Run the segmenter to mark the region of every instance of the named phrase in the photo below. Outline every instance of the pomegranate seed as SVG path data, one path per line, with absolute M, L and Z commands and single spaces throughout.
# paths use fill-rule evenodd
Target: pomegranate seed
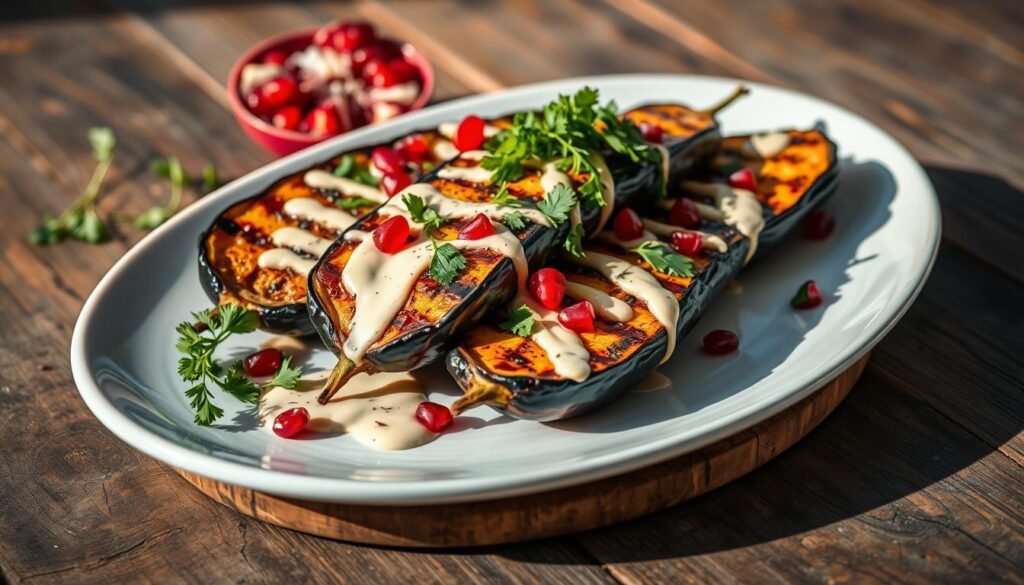
M 819 306 L 822 302 L 822 297 L 820 289 L 814 280 L 809 280 L 800 287 L 795 295 L 790 302 L 791 306 L 798 309 L 810 309 Z
M 803 234 L 806 239 L 815 240 L 821 240 L 827 238 L 832 232 L 835 226 L 835 218 L 825 210 L 816 210 L 809 215 L 803 226 Z
M 739 337 L 731 331 L 719 329 L 709 332 L 703 339 L 703 347 L 705 352 L 711 355 L 722 355 L 734 352 L 738 349 L 739 341 Z
M 264 64 L 275 64 L 283 67 L 289 55 L 285 51 L 279 50 L 270 50 L 264 55 L 262 60 Z
M 272 428 L 275 434 L 284 438 L 290 438 L 301 432 L 306 426 L 309 420 L 309 413 L 304 407 L 297 407 L 282 412 L 276 416 Z
M 395 144 L 395 148 L 402 158 L 409 161 L 420 163 L 427 159 L 431 152 L 430 148 L 427 144 L 422 134 L 413 134 L 400 140 Z
M 278 109 L 291 103 L 299 96 L 299 90 L 296 81 L 290 77 L 286 76 L 282 76 L 269 81 L 256 90 L 261 94 L 262 101 L 270 108 Z
M 400 192 L 410 185 L 412 181 L 411 177 L 403 171 L 384 175 L 381 179 L 381 189 L 387 196 L 391 197 Z
M 401 53 L 400 48 L 393 43 L 383 41 L 368 46 L 364 46 L 357 49 L 353 52 L 352 57 L 353 70 L 356 75 L 363 75 L 365 67 L 370 63 L 375 61 L 386 62 L 398 57 Z
M 661 143 L 663 140 L 664 130 L 658 125 L 646 123 L 640 123 L 639 128 L 644 139 L 649 142 L 656 143 Z
M 372 44 L 376 37 L 373 27 L 369 23 L 340 21 L 330 23 L 322 27 L 315 33 L 313 43 L 320 47 L 328 47 L 340 52 L 351 52 L 360 47 Z
M 478 240 L 496 233 L 495 229 L 490 219 L 484 213 L 478 213 L 459 233 L 459 239 L 466 240 Z
M 332 104 L 322 104 L 309 111 L 304 121 L 310 134 L 330 136 L 339 133 L 341 129 L 340 122 L 336 109 Z
M 373 148 L 371 155 L 371 163 L 384 174 L 392 174 L 404 171 L 404 162 L 401 155 L 395 150 L 389 147 L 383 146 Z
M 272 122 L 275 127 L 288 130 L 293 130 L 297 128 L 302 119 L 302 111 L 296 106 L 287 106 L 275 112 L 272 118 Z
M 375 244 L 379 250 L 385 253 L 392 254 L 398 252 L 404 246 L 410 235 L 410 227 L 408 222 L 404 216 L 395 216 L 384 222 L 373 231 L 373 239 Z
M 669 216 L 671 223 L 680 227 L 691 229 L 698 227 L 701 222 L 701 217 L 695 203 L 691 200 L 686 198 L 678 198 L 670 209 Z
M 430 431 L 434 433 L 439 433 L 451 426 L 453 419 L 451 412 L 446 406 L 436 403 L 428 401 L 424 401 L 419 404 L 415 412 L 415 417 L 417 421 Z
M 274 375 L 280 367 L 283 359 L 281 350 L 275 348 L 267 348 L 250 354 L 243 359 L 243 368 L 248 375 L 254 377 L 264 377 Z
M 389 64 L 391 69 L 400 82 L 406 82 L 414 80 L 418 78 L 419 72 L 417 68 L 406 60 L 402 58 L 390 60 Z
M 749 168 L 742 168 L 729 175 L 728 184 L 732 187 L 746 190 L 757 193 L 757 182 L 754 174 Z
M 585 300 L 569 306 L 561 310 L 558 315 L 558 320 L 561 325 L 577 333 L 592 332 L 596 329 L 594 319 L 595 314 L 593 306 L 590 301 Z
M 617 213 L 614 220 L 613 227 L 616 238 L 622 242 L 627 242 L 642 237 L 644 229 L 643 224 L 639 216 L 631 208 L 624 208 Z
M 388 64 L 380 63 L 372 68 L 373 72 L 368 78 L 372 86 L 384 88 L 394 86 L 402 81 L 397 72 Z M 369 66 L 365 71 L 371 70 Z M 372 64 L 379 62 L 372 62 Z
M 694 232 L 689 232 L 677 231 L 672 233 L 671 238 L 671 244 L 674 249 L 681 254 L 691 257 L 697 257 L 703 248 L 703 237 L 700 233 Z
M 453 145 L 462 152 L 480 149 L 485 139 L 484 133 L 485 127 L 485 121 L 476 115 L 469 115 L 460 122 L 453 140 Z
M 543 268 L 534 273 L 530 276 L 529 284 L 530 290 L 533 295 L 544 307 L 554 310 L 559 308 L 565 293 L 566 287 L 566 283 L 564 275 L 556 269 L 552 268 Z
M 245 96 L 246 105 L 250 111 L 259 116 L 270 115 L 274 109 L 267 104 L 260 91 L 258 89 Z

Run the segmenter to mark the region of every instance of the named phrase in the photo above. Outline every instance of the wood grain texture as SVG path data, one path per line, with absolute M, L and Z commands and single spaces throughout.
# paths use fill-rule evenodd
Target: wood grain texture
M 1023 115 L 1024 5 L 1008 0 L 968 3 L 945 0 L 740 3 L 667 0 L 525 2 L 395 2 L 313 3 L 192 1 L 178 7 L 153 0 L 74 3 L 48 0 L 0 7 L 0 117 L 0 199 L 12 230 L 0 231 L 0 320 L 0 506 L 0 582 L 127 582 L 570 582 L 1022 582 L 1022 363 L 1019 304 L 1024 294 L 1019 228 L 1024 180 L 1021 134 L 1013 126 Z M 580 536 L 521 545 L 433 554 L 355 546 L 287 531 L 237 514 L 201 495 L 172 471 L 119 443 L 93 419 L 75 393 L 66 361 L 68 339 L 79 307 L 97 280 L 140 234 L 127 229 L 106 246 L 30 247 L 22 233 L 45 212 L 56 212 L 82 188 L 93 166 L 85 134 L 90 125 L 112 125 L 122 141 L 102 209 L 138 211 L 167 196 L 144 168 L 151 156 L 175 154 L 194 172 L 210 159 L 230 178 L 270 160 L 238 131 L 217 90 L 236 54 L 267 33 L 357 13 L 423 45 L 439 70 L 438 98 L 564 76 L 635 71 L 690 72 L 767 79 L 835 101 L 883 126 L 926 162 L 943 204 L 944 249 L 920 301 L 877 349 L 865 378 L 833 416 L 794 448 L 748 476 L 665 512 Z
M 825 419 L 844 399 L 864 369 L 869 357 L 865 356 L 818 391 L 784 411 L 740 433 L 679 458 L 623 475 L 559 490 L 498 500 L 438 506 L 359 506 L 286 499 L 219 482 L 182 470 L 177 472 L 213 500 L 258 519 L 295 530 L 336 539 L 377 545 L 419 547 L 453 547 L 484 546 L 561 536 L 623 522 L 679 504 L 735 480 L 762 465 L 795 444 Z

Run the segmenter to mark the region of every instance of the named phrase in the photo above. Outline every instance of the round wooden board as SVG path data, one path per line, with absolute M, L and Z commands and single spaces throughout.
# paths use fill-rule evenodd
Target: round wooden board
M 870 356 L 866 356 L 807 398 L 767 420 L 695 452 L 627 474 L 548 492 L 497 500 L 447 505 L 419 506 L 368 506 L 328 503 L 288 499 L 222 483 L 181 470 L 176 471 L 205 494 L 227 506 L 262 521 L 323 537 L 369 544 L 410 547 L 452 547 L 481 546 L 545 538 L 592 529 L 632 519 L 684 502 L 725 484 L 766 463 L 809 433 L 841 403 L 862 373 Z

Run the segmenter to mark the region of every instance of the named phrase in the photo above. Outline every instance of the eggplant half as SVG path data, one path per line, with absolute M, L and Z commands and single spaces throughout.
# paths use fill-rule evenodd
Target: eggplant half
M 444 286 L 425 271 L 416 281 L 404 305 L 376 341 L 371 344 L 359 363 L 350 360 L 342 350 L 355 314 L 355 298 L 341 282 L 348 261 L 359 243 L 340 238 L 321 258 L 310 274 L 308 288 L 310 318 L 325 344 L 339 355 L 339 361 L 320 398 L 325 403 L 349 378 L 359 372 L 404 371 L 415 369 L 440 359 L 460 335 L 482 319 L 484 315 L 510 300 L 518 288 L 514 261 L 496 251 L 485 248 L 464 249 L 465 267 L 454 281 Z M 704 112 L 676 105 L 647 105 L 623 114 L 627 118 L 658 127 L 665 146 L 660 160 L 637 163 L 609 155 L 604 159 L 614 182 L 614 204 L 603 207 L 581 205 L 581 227 L 587 235 L 600 228 L 614 207 L 660 192 L 668 176 L 675 176 L 718 151 L 721 136 L 713 114 L 746 91 L 742 88 L 721 104 Z M 422 179 L 448 198 L 468 202 L 490 202 L 500 192 L 497 184 L 443 178 L 445 167 L 470 166 L 464 159 L 453 159 Z M 571 224 L 567 221 L 554 227 L 533 223 L 512 231 L 521 243 L 530 267 L 536 269 L 564 241 Z M 531 207 L 546 196 L 540 169 L 527 169 L 520 179 L 502 186 L 510 197 Z M 469 220 L 453 219 L 432 234 L 438 243 L 455 239 Z M 370 233 L 389 218 L 373 211 L 350 229 Z M 589 178 L 588 174 L 567 173 L 574 190 Z
M 319 238 L 332 241 L 343 231 L 321 223 L 303 220 L 282 211 L 289 199 L 310 198 L 331 209 L 339 209 L 356 219 L 375 209 L 380 202 L 346 195 L 327 186 L 316 188 L 306 184 L 304 178 L 311 169 L 349 177 L 371 188 L 378 179 L 370 171 L 370 158 L 374 145 L 345 153 L 279 180 L 263 191 L 233 204 L 220 213 L 200 238 L 198 260 L 200 279 L 207 296 L 218 306 L 227 303 L 238 304 L 257 313 L 262 329 L 279 334 L 302 336 L 315 333 L 307 311 L 306 274 L 289 269 L 260 267 L 259 260 L 262 253 L 275 248 L 272 237 L 276 230 L 286 227 L 304 229 Z M 438 154 L 445 152 L 437 144 L 448 141 L 435 130 L 413 134 L 420 146 L 419 155 L 406 165 L 406 171 L 415 179 L 440 162 Z M 311 261 L 315 256 L 295 251 Z
M 656 319 L 646 302 L 617 286 L 611 279 L 587 266 L 563 257 L 550 263 L 564 273 L 570 283 L 579 283 L 603 292 L 632 306 L 632 318 L 618 322 L 595 318 L 595 331 L 578 334 L 589 355 L 590 374 L 582 381 L 573 381 L 557 374 L 546 352 L 530 337 L 522 337 L 499 328 L 501 314 L 470 330 L 460 345 L 447 353 L 446 368 L 465 393 L 452 408 L 457 412 L 485 403 L 515 418 L 550 421 L 573 417 L 607 404 L 646 378 L 665 359 L 670 340 L 666 327 Z M 755 196 L 762 209 L 764 225 L 757 237 L 758 255 L 785 236 L 808 211 L 828 198 L 836 189 L 836 147 L 822 132 L 816 131 L 789 131 L 786 147 L 768 157 L 750 156 L 750 136 L 724 138 L 722 150 L 709 166 L 698 170 L 688 179 L 721 184 L 739 168 L 750 168 L 757 180 Z M 691 330 L 717 295 L 748 261 L 754 241 L 715 215 L 711 200 L 704 201 L 679 185 L 670 189 L 670 195 L 694 198 L 703 203 L 706 214 L 697 228 L 705 243 L 719 237 L 720 247 L 707 246 L 692 259 L 692 277 L 673 276 L 657 270 L 639 256 L 608 240 L 587 243 L 586 252 L 607 255 L 628 263 L 629 270 L 645 270 L 677 300 L 679 310 L 674 329 L 679 340 Z M 668 209 L 674 200 L 652 206 L 643 214 L 661 226 L 658 238 L 665 242 L 671 234 Z M 569 288 L 562 308 L 584 299 L 573 298 Z

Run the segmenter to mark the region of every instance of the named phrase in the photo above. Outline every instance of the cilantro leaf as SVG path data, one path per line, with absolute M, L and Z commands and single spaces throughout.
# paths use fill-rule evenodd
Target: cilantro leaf
M 576 195 L 569 187 L 563 184 L 557 184 L 553 189 L 546 194 L 545 198 L 538 203 L 537 207 L 551 222 L 554 227 L 568 220 L 569 214 L 576 205 Z
M 464 255 L 450 243 L 445 243 L 439 246 L 436 240 L 431 239 L 434 250 L 429 269 L 430 276 L 443 285 L 447 285 L 454 281 L 460 271 L 465 268 L 466 264 Z
M 513 230 L 517 230 L 525 228 L 528 222 L 523 214 L 518 211 L 516 211 L 506 216 L 505 216 L 503 221 L 507 227 Z
M 295 388 L 302 373 L 301 368 L 290 368 L 291 357 L 287 355 L 284 359 L 280 367 L 273 377 L 263 386 L 268 387 L 281 387 L 289 389 Z
M 499 325 L 500 329 L 522 337 L 527 337 L 531 334 L 534 321 L 534 317 L 532 311 L 524 304 L 510 311 L 506 320 Z
M 670 251 L 660 242 L 647 241 L 638 246 L 630 249 L 629 251 L 637 254 L 643 259 L 652 265 L 655 270 L 673 276 L 689 277 L 693 276 L 693 261 L 687 257 Z
M 223 390 L 240 401 L 245 403 L 254 404 L 258 402 L 261 392 L 260 387 L 250 380 L 245 374 L 243 365 L 241 359 L 231 364 L 226 374 L 219 384 Z
M 70 230 L 70 235 L 76 239 L 89 243 L 99 243 L 105 241 L 109 238 L 109 231 L 106 225 L 98 215 L 94 207 L 90 206 L 80 217 L 80 221 Z
M 577 258 L 582 257 L 584 254 L 582 242 L 584 234 L 584 230 L 582 225 L 577 225 L 571 227 L 567 236 L 563 244 L 563 249 L 568 253 Z
M 430 232 L 439 228 L 445 222 L 436 210 L 428 206 L 422 198 L 410 193 L 403 195 L 402 200 L 414 221 L 418 223 L 424 224 L 424 231 Z

